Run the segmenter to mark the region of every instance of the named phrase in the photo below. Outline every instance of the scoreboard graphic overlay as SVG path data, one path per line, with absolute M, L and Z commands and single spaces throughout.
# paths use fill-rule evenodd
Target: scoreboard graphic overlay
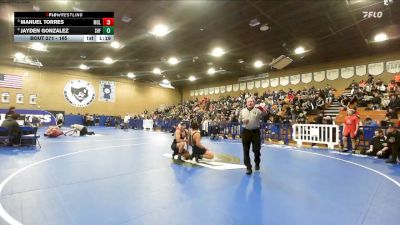
M 14 12 L 14 42 L 112 42 L 114 39 L 114 12 Z

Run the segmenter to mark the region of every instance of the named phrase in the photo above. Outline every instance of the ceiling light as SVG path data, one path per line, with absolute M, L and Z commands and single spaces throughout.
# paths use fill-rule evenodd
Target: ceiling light
M 107 57 L 105 58 L 104 58 L 103 62 L 106 64 L 111 64 L 115 62 L 111 59 L 113 58 Z
M 215 72 L 216 72 L 214 68 L 209 68 L 207 72 L 210 76 L 211 75 L 215 74 Z
M 164 84 L 170 84 L 170 81 L 166 79 L 163 79 L 162 82 Z
M 25 57 L 26 56 L 22 53 L 19 52 L 15 53 L 15 58 L 18 59 L 24 59 Z
M 212 56 L 219 57 L 223 55 L 224 54 L 225 54 L 224 50 L 222 48 L 218 47 L 216 48 L 214 48 L 211 53 Z
M 37 51 L 47 51 L 47 47 L 43 44 L 38 42 L 33 42 L 35 43 L 32 43 L 30 48 Z
M 158 68 L 154 68 L 153 71 L 154 74 L 159 75 L 161 74 L 161 70 Z
M 162 37 L 169 33 L 170 32 L 168 27 L 162 24 L 159 24 L 155 26 L 150 33 L 156 36 L 157 37 Z
M 305 53 L 305 51 L 304 47 L 300 46 L 295 49 L 295 54 L 301 54 Z
M 111 42 L 110 46 L 113 48 L 118 49 L 122 48 L 124 46 L 122 44 L 117 41 L 112 41 L 114 42 Z
M 380 33 L 376 35 L 375 36 L 374 38 L 375 42 L 382 42 L 387 40 L 388 38 L 386 34 L 387 33 Z
M 168 60 L 168 63 L 171 65 L 175 65 L 179 63 L 179 60 L 178 59 L 174 57 L 170 57 Z
M 90 68 L 87 66 L 88 65 L 82 64 L 78 67 L 82 70 L 87 70 Z
M 68 2 L 68 0 L 57 0 L 57 2 L 63 4 L 67 4 Z
M 190 81 L 195 81 L 196 79 L 196 77 L 192 75 L 193 76 L 191 76 L 187 79 Z
M 262 61 L 258 60 L 254 62 L 254 67 L 259 68 L 263 66 L 264 65 Z
M 128 74 L 127 72 L 127 77 L 131 79 L 136 77 L 134 73 L 130 72 Z

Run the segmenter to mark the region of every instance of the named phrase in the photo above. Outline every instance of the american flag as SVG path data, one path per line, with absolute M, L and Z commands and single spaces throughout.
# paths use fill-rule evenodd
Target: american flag
M 22 76 L 15 75 L 1 74 L 0 75 L 0 87 L 10 88 L 21 89 L 22 87 Z

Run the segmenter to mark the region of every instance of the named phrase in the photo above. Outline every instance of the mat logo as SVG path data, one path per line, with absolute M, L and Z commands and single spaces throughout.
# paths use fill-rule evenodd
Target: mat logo
M 73 106 L 78 107 L 86 107 L 92 103 L 95 98 L 95 90 L 93 86 L 88 82 L 83 80 L 73 80 L 69 82 L 68 82 L 64 88 L 64 96 L 67 101 Z

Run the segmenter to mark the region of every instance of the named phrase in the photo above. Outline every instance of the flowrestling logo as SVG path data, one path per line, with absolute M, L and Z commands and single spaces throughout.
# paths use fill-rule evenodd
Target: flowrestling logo
M 88 82 L 83 80 L 73 80 L 69 82 L 68 82 L 64 88 L 64 96 L 67 101 L 73 106 L 78 107 L 86 107 L 92 103 L 96 96 L 94 87 Z

